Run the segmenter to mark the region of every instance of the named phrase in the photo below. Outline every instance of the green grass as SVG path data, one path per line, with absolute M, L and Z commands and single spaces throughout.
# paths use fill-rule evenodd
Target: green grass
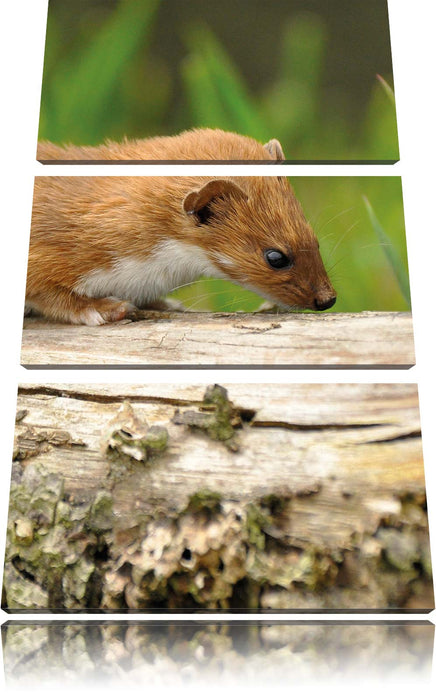
M 410 295 L 409 280 L 407 267 L 401 258 L 398 250 L 389 236 L 385 231 L 368 200 L 365 196 L 363 198 L 372 227 L 391 267 L 397 281 L 402 294 L 409 307 L 411 302 Z
M 128 66 L 143 45 L 148 43 L 153 25 L 153 19 L 161 0 L 148 0 L 145 4 L 128 1 L 120 3 L 102 26 L 98 28 L 85 47 L 80 42 L 58 62 L 53 60 L 51 43 L 47 40 L 45 65 L 48 71 L 52 71 L 51 78 L 46 80 L 46 70 L 43 83 L 40 124 L 40 137 L 55 141 L 78 143 L 93 143 L 102 140 L 111 130 L 114 118 L 119 119 L 119 110 L 113 108 L 119 102 L 118 95 Z M 58 38 L 57 27 L 52 27 L 49 21 L 47 35 L 49 39 L 52 33 Z M 54 40 L 54 51 L 62 52 L 58 41 Z

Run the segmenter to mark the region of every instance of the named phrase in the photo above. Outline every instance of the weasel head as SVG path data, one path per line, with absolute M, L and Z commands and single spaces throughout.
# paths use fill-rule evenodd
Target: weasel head
M 220 270 L 222 276 L 258 293 L 263 296 L 289 308 L 300 309 L 325 310 L 333 306 L 336 300 L 336 293 L 331 284 L 320 255 L 317 238 L 309 225 L 286 177 L 261 177 L 255 176 L 208 180 L 201 188 L 189 192 L 183 200 L 183 211 L 189 225 L 188 237 L 205 251 L 213 265 Z

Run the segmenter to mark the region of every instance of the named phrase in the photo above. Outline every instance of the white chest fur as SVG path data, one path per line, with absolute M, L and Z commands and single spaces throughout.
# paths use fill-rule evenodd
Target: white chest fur
M 160 244 L 153 253 L 146 260 L 128 256 L 114 259 L 113 265 L 109 268 L 96 269 L 81 278 L 73 290 L 78 294 L 89 297 L 98 298 L 112 296 L 133 302 L 137 306 L 141 307 L 167 294 L 177 287 L 194 281 L 201 276 L 216 277 L 224 277 L 223 273 L 212 263 L 202 249 L 196 246 L 172 240 L 167 240 Z

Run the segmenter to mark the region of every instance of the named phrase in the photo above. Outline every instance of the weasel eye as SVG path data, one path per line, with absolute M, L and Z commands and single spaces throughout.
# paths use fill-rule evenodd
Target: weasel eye
M 268 249 L 264 251 L 264 255 L 265 259 L 270 266 L 274 269 L 283 269 L 292 267 L 293 263 L 292 258 L 286 255 L 282 252 L 278 250 L 274 249 Z

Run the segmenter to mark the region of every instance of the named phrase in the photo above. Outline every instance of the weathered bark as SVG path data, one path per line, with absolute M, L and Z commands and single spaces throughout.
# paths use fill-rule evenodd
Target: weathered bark
M 23 385 L 19 394 L 6 561 L 4 606 L 10 610 L 74 609 L 139 610 L 165 608 L 180 610 L 213 609 L 252 610 L 430 610 L 433 606 L 425 487 L 416 386 L 411 384 L 229 385 L 230 404 L 222 393 L 208 392 L 209 403 L 203 402 L 204 387 L 169 385 L 134 386 L 118 385 Z M 169 434 L 168 446 L 154 438 L 165 433 Z
M 407 368 L 415 364 L 412 321 L 411 313 L 366 312 L 351 314 L 221 314 L 162 312 L 146 312 L 147 320 L 133 322 L 129 321 L 97 327 L 73 326 L 51 323 L 35 318 L 25 318 L 23 333 L 21 363 L 27 368 L 49 366 L 128 366 L 133 367 L 156 366 L 165 367 L 185 365 L 235 367 L 244 366 L 341 367 L 383 367 Z
M 118 683 L 131 688 L 133 684 L 150 685 L 192 683 L 280 683 L 284 684 L 337 682 L 382 681 L 384 687 L 389 683 L 426 683 L 430 682 L 434 631 L 430 623 L 387 623 L 254 622 L 209 623 L 203 622 L 148 622 L 126 621 L 114 622 L 87 622 L 9 623 L 3 627 L 4 643 L 3 655 L 6 681 L 8 685 L 35 684 L 65 682 L 74 683 L 92 682 L 94 690 L 101 685 L 103 689 Z

